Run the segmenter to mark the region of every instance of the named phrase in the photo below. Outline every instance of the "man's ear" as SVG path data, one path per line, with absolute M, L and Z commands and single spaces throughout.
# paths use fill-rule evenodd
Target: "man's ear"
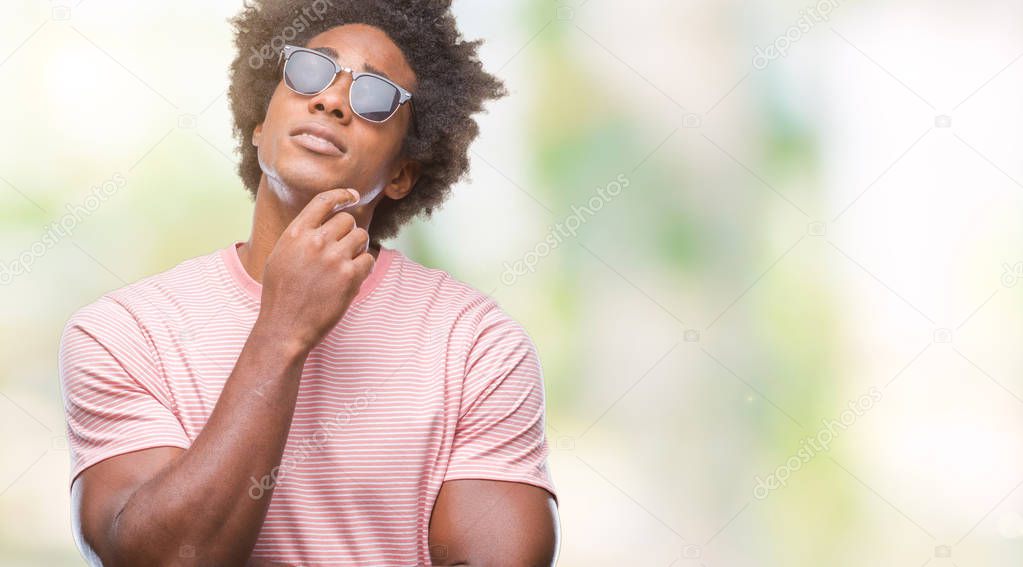
M 261 121 L 255 128 L 253 132 L 252 139 L 252 145 L 259 147 L 260 143 L 263 125 Z
M 406 158 L 386 186 L 383 193 L 392 200 L 399 200 L 405 197 L 410 193 L 421 173 L 422 167 L 420 163 Z

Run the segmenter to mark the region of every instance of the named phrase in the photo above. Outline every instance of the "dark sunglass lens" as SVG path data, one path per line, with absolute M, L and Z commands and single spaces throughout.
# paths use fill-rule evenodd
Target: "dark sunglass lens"
M 335 68 L 328 59 L 309 52 L 298 51 L 291 54 L 287 61 L 284 73 L 286 82 L 289 87 L 301 93 L 308 94 L 314 94 L 320 92 L 331 83 L 335 75 Z
M 390 117 L 398 106 L 400 98 L 400 92 L 388 82 L 374 76 L 362 75 L 352 84 L 351 104 L 354 111 L 361 116 L 369 120 L 378 122 L 383 121 Z

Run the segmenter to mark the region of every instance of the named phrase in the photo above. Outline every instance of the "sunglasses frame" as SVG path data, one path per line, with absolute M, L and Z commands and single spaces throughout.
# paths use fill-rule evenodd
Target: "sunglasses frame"
M 385 122 L 394 116 L 403 104 L 408 102 L 415 122 L 412 101 L 413 94 L 393 81 L 387 78 L 374 73 L 355 71 L 354 69 L 343 66 L 326 54 L 312 49 L 286 44 L 280 53 L 278 64 L 283 63 L 282 70 L 282 79 L 286 87 L 298 94 L 306 96 L 315 96 L 329 89 L 334 83 L 341 72 L 352 73 L 352 82 L 349 88 L 349 106 L 353 113 L 363 119 L 373 123 L 381 123 Z M 397 89 L 400 98 L 392 113 L 382 120 L 373 120 L 356 111 L 352 103 L 352 94 L 355 82 L 362 76 L 368 76 L 381 80 Z M 316 93 L 305 93 L 292 88 L 288 83 L 286 75 L 287 64 L 293 54 L 298 52 L 307 52 L 324 59 L 332 64 L 334 68 L 334 76 L 329 83 Z

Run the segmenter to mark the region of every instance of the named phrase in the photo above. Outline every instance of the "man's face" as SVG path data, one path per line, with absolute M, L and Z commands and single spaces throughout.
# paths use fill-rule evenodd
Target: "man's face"
M 274 92 L 263 123 L 254 130 L 253 137 L 265 175 L 278 178 L 285 195 L 278 195 L 281 199 L 300 203 L 305 202 L 317 193 L 339 187 L 356 189 L 364 196 L 381 185 L 390 198 L 402 198 L 414 183 L 412 166 L 398 155 L 411 120 L 409 103 L 402 105 L 390 119 L 382 123 L 369 122 L 354 114 L 348 100 L 352 75 L 342 71 L 328 89 L 318 95 L 308 96 L 293 92 L 281 81 Z M 381 29 L 362 24 L 348 24 L 330 29 L 312 38 L 305 48 L 332 48 L 338 55 L 338 62 L 357 71 L 371 71 L 385 76 L 413 93 L 416 89 L 416 78 L 400 50 Z M 341 142 L 343 152 L 316 150 L 295 131 L 308 122 L 327 127 Z

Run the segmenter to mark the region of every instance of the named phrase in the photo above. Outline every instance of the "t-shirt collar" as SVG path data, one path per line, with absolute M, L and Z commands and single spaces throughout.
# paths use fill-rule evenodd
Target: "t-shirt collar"
M 246 241 L 235 241 L 230 245 L 220 249 L 220 256 L 231 278 L 243 291 L 247 295 L 258 303 L 261 297 L 262 284 L 251 277 L 242 264 L 237 250 Z M 377 260 L 372 272 L 362 284 L 358 293 L 352 302 L 352 306 L 359 302 L 369 295 L 379 283 L 388 270 L 395 252 L 394 250 L 381 245 Z

